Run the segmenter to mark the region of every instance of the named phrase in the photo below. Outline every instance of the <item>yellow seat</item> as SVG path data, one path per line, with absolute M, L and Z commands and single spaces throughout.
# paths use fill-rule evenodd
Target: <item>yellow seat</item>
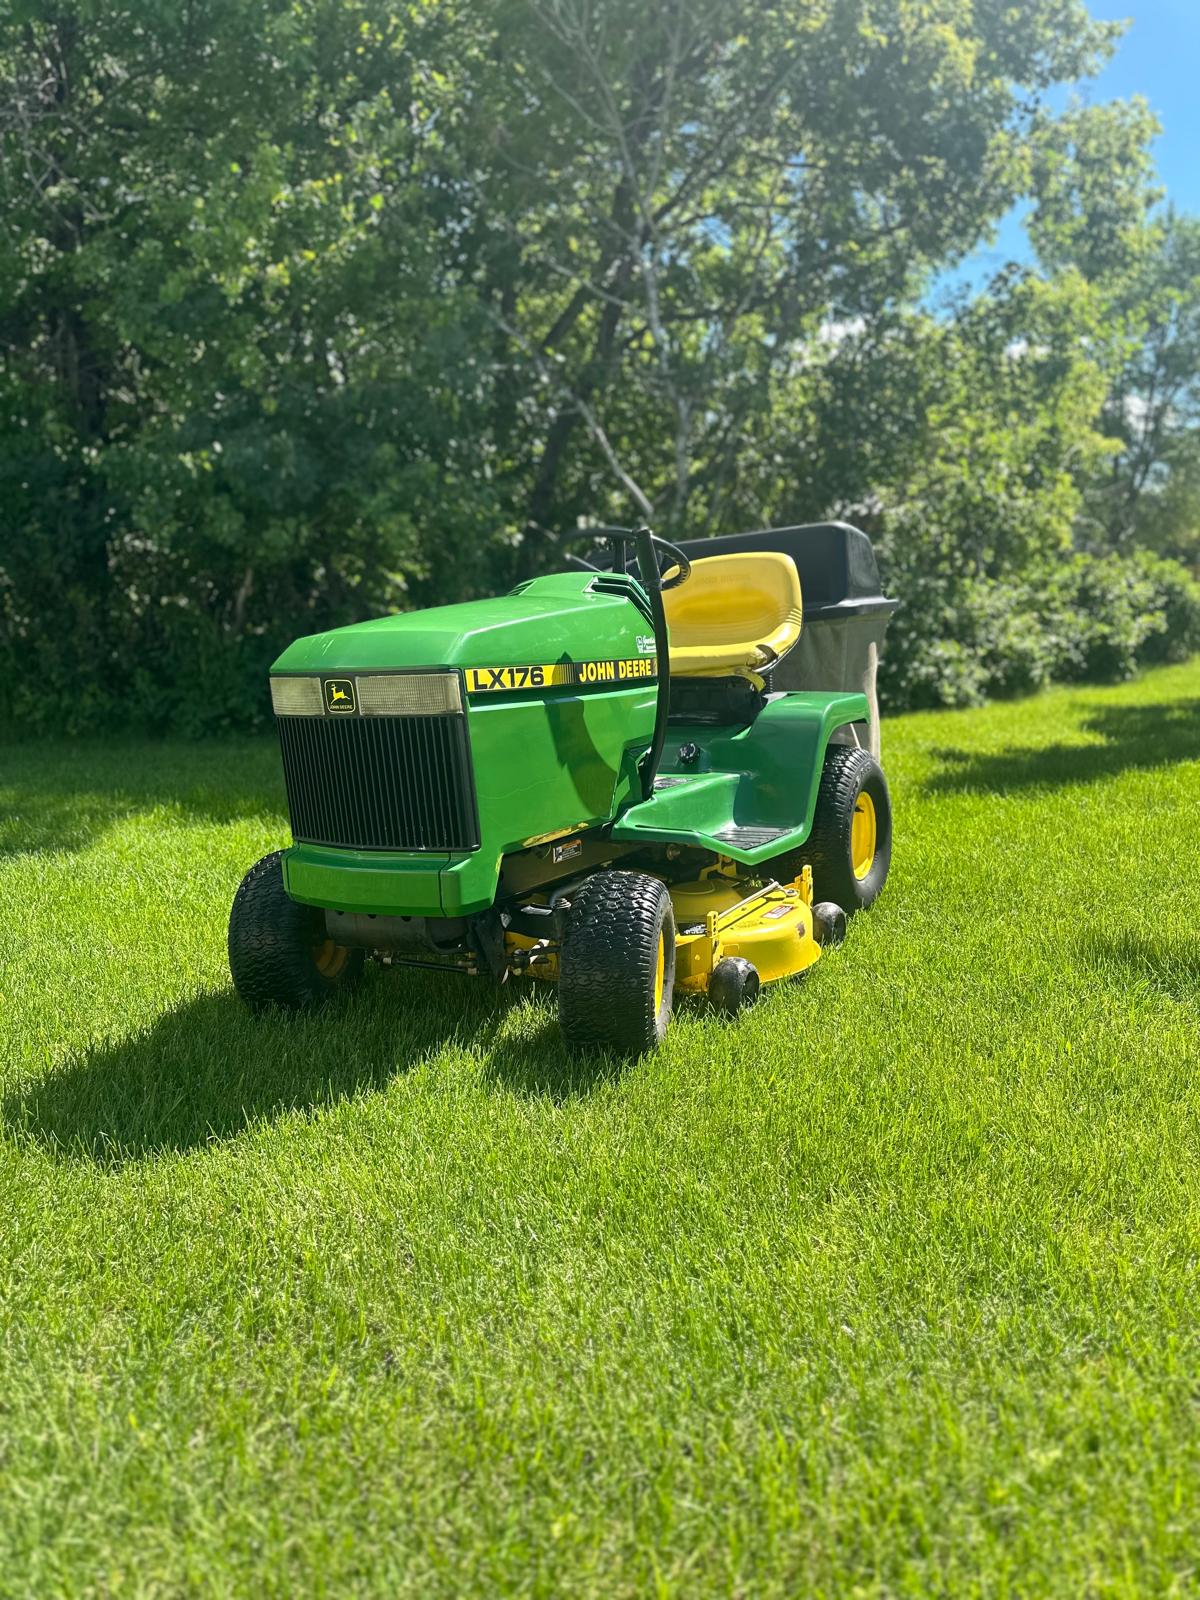
M 672 676 L 756 676 L 769 668 L 795 645 L 801 632 L 802 598 L 798 572 L 792 558 L 781 553 L 757 552 L 724 555 L 694 560 L 688 580 L 678 588 L 665 591 L 663 597 L 670 637 L 670 668 Z

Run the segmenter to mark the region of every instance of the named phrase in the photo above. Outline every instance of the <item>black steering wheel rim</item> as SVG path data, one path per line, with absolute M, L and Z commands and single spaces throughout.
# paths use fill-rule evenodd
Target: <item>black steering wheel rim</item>
M 630 568 L 627 546 L 635 545 L 638 534 L 642 532 L 648 533 L 654 550 L 660 577 L 660 588 L 664 591 L 676 588 L 687 581 L 691 574 L 691 561 L 682 549 L 668 541 L 650 533 L 648 529 L 631 529 L 603 526 L 579 529 L 571 538 L 589 538 L 594 541 L 609 540 L 613 567 L 609 570 L 629 572 Z M 569 564 L 582 569 L 603 570 L 592 562 L 575 557 L 567 557 Z M 672 566 L 678 567 L 678 572 L 671 579 L 663 580 L 661 574 Z M 637 564 L 636 550 L 632 561 Z
M 660 579 L 662 591 L 666 591 L 678 587 L 690 578 L 692 569 L 690 560 L 683 550 L 670 542 L 651 535 L 652 542 L 657 560 L 660 552 L 664 552 L 679 569 L 677 574 L 669 579 Z M 664 563 L 659 559 L 659 575 L 664 571 Z

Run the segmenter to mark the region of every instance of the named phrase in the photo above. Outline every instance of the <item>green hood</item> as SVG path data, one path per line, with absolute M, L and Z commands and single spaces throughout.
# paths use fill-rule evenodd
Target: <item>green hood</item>
M 273 673 L 347 673 L 425 667 L 480 667 L 635 657 L 653 654 L 652 625 L 644 593 L 635 581 L 615 576 L 568 572 L 530 580 L 502 597 L 397 614 L 297 639 L 273 664 Z

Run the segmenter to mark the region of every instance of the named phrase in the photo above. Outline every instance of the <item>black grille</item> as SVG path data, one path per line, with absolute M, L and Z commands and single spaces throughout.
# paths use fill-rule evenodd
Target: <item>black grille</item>
M 360 849 L 408 851 L 456 851 L 477 849 L 479 840 L 466 725 L 464 716 L 324 716 L 277 717 L 293 836 L 297 841 Z

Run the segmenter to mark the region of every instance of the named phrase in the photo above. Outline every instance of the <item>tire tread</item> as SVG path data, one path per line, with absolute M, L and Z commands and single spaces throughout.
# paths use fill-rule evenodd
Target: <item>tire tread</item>
M 868 907 L 881 892 L 890 865 L 891 847 L 891 816 L 890 797 L 882 768 L 868 751 L 846 745 L 831 745 L 827 750 L 814 813 L 814 823 L 804 852 L 812 867 L 815 890 L 820 898 L 834 901 L 850 913 Z M 855 879 L 849 857 L 849 825 L 859 792 L 869 787 L 876 804 L 878 834 L 875 864 L 864 880 Z
M 559 1015 L 562 1034 L 573 1045 L 605 1047 L 624 1052 L 643 1053 L 661 1042 L 672 999 L 674 974 L 674 923 L 669 894 L 662 881 L 647 874 L 624 871 L 601 872 L 586 880 L 574 897 L 567 918 L 560 958 Z M 659 931 L 668 928 L 667 968 L 662 1009 L 656 1014 L 652 1000 Z
M 351 988 L 361 977 L 366 955 L 362 949 L 353 949 L 339 974 L 329 978 L 318 970 L 311 951 L 324 937 L 324 915 L 317 909 L 293 901 L 284 888 L 280 852 L 276 850 L 256 863 L 244 877 L 233 900 L 228 929 L 228 959 L 235 990 L 246 1005 L 256 1010 L 275 1005 L 290 1009 L 304 1009 L 321 1005 L 338 992 Z

